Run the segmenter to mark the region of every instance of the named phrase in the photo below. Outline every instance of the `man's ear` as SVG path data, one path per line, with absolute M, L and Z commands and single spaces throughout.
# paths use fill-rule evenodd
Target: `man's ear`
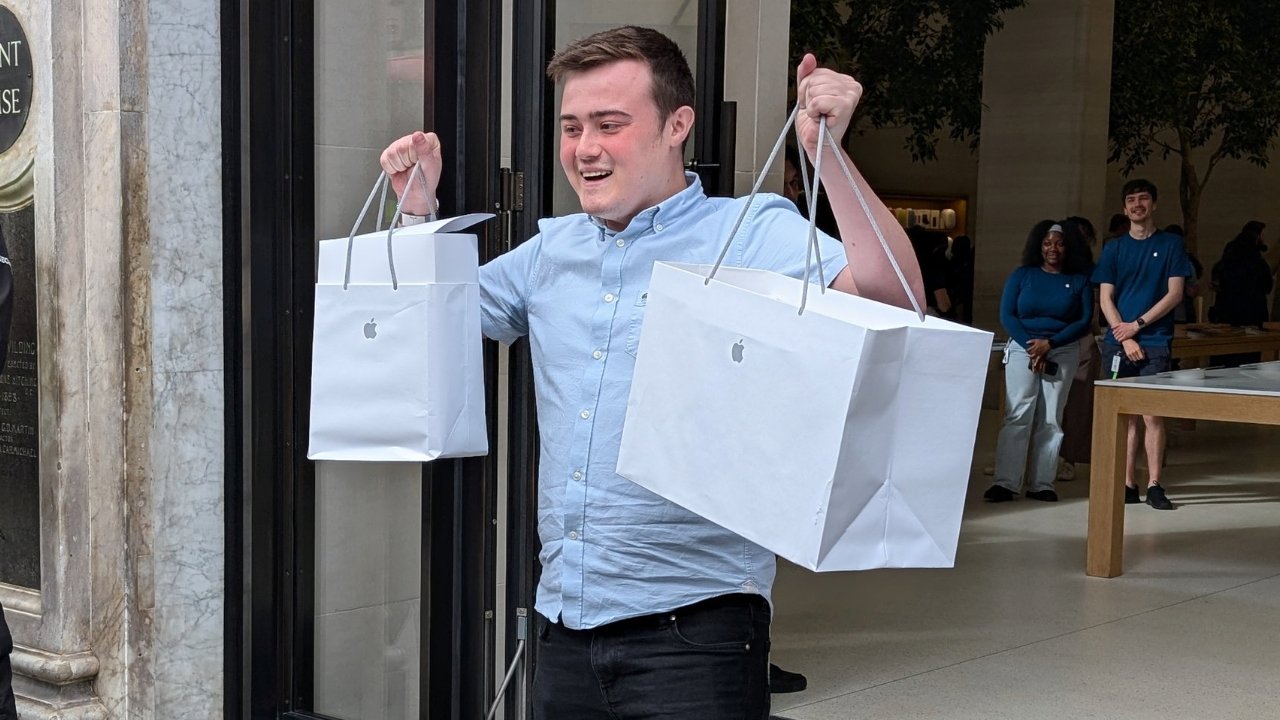
M 667 132 L 669 144 L 681 147 L 691 132 L 694 121 L 694 112 L 692 108 L 686 105 L 678 108 L 671 113 L 667 120 Z

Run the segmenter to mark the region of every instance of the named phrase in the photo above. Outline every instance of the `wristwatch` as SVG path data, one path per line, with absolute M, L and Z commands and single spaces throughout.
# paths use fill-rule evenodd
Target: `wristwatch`
M 1143 317 L 1139 316 L 1135 321 L 1138 327 L 1140 328 L 1144 327 L 1147 323 Z

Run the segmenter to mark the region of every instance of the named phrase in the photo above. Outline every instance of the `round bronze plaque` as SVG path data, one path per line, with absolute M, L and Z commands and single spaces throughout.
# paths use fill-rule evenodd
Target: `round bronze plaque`
M 0 153 L 9 150 L 21 135 L 25 127 L 31 102 L 33 83 L 31 51 L 24 30 L 10 8 L 0 5 Z

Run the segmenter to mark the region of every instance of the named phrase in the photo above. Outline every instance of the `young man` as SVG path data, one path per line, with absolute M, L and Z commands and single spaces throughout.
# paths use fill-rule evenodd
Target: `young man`
M 480 269 L 483 334 L 508 344 L 528 334 L 533 356 L 541 449 L 538 513 L 542 572 L 537 593 L 537 660 L 532 697 L 533 715 L 540 720 L 611 718 L 765 718 L 768 711 L 769 598 L 775 571 L 774 554 L 619 477 L 616 462 L 652 267 L 656 260 L 713 263 L 745 201 L 706 197 L 695 174 L 683 172 L 682 148 L 693 126 L 694 84 L 686 60 L 672 40 L 649 28 L 623 27 L 591 35 L 554 56 L 547 73 L 564 87 L 559 119 L 561 164 L 585 212 L 541 221 L 539 234 Z M 906 306 L 908 301 L 829 148 L 822 176 L 844 237 L 855 239 L 850 266 L 840 245 L 822 235 L 824 267 L 835 288 Z M 726 262 L 801 277 L 804 269 L 807 223 L 783 197 L 762 194 L 743 222 Z M 800 131 L 808 153 L 814 154 L 821 114 L 837 138 L 845 133 L 862 89 L 852 78 L 821 69 L 810 55 L 799 66 Z M 399 139 L 380 158 L 408 213 L 428 215 L 442 166 L 437 136 L 418 132 Z M 854 172 L 919 299 L 922 285 L 906 239 L 890 213 Z M 421 162 L 428 187 L 408 182 L 413 164 Z
M 1100 304 L 1109 326 L 1102 350 L 1102 377 L 1150 376 L 1170 369 L 1170 354 L 1173 332 L 1172 310 L 1182 301 L 1185 281 L 1191 272 L 1181 237 L 1157 230 L 1154 218 L 1158 189 L 1147 180 L 1135 179 L 1126 183 L 1122 193 L 1125 215 L 1130 223 L 1129 231 L 1104 246 L 1092 279 L 1100 288 Z M 1146 501 L 1152 508 L 1166 510 L 1174 508 L 1160 483 L 1165 443 L 1164 418 L 1143 416 L 1148 477 Z M 1142 502 L 1134 476 L 1138 447 L 1138 419 L 1131 416 L 1128 427 L 1125 480 L 1125 503 Z

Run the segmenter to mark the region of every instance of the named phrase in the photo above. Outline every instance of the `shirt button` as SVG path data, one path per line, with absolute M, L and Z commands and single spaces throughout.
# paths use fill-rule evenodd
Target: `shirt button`
M 591 413 L 587 410 L 582 410 L 580 413 L 580 417 L 585 420 L 589 418 Z
M 592 354 L 593 358 L 596 359 L 601 359 L 603 356 L 603 352 L 599 350 L 595 350 Z
M 572 478 L 576 481 L 580 481 L 583 476 L 581 470 L 575 470 L 572 475 Z
M 619 238 L 616 242 L 617 247 L 621 248 L 625 246 L 625 240 L 621 238 Z
M 575 540 L 578 538 L 578 534 L 574 531 L 570 531 L 568 536 L 570 540 Z
M 608 293 L 604 295 L 604 299 L 606 303 L 610 303 L 614 301 L 615 297 L 613 293 Z
M 658 231 L 662 231 L 664 226 L 660 223 L 656 224 L 655 225 L 655 230 Z

